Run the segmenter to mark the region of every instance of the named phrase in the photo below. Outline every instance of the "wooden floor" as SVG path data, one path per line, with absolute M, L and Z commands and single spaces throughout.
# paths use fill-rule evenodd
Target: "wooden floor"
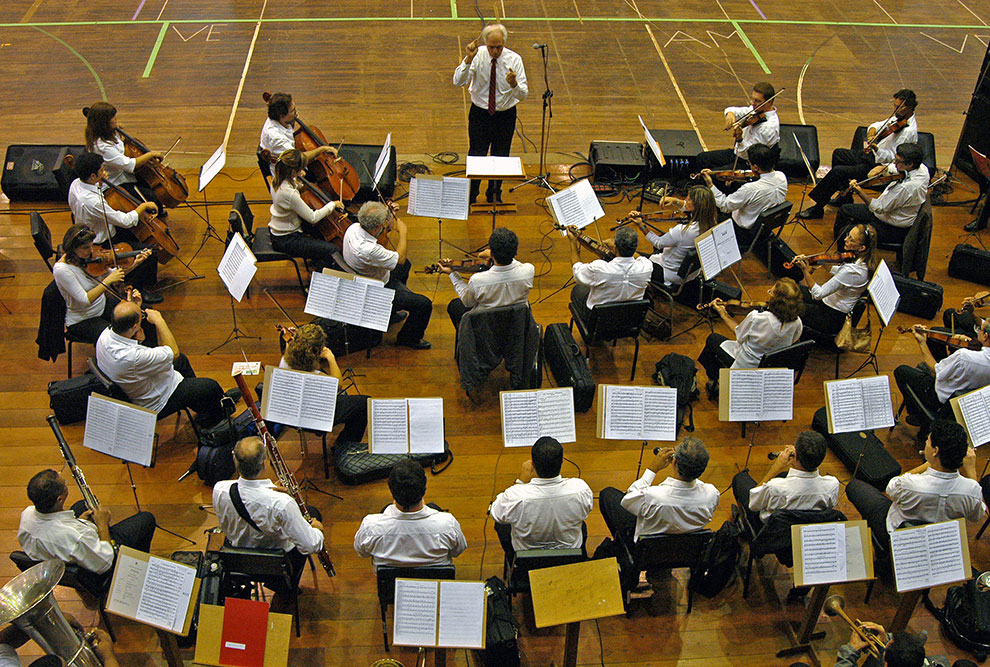
M 209 218 L 222 234 L 233 193 L 246 192 L 261 225 L 267 221 L 267 193 L 253 163 L 266 89 L 292 92 L 304 120 L 320 125 L 332 141 L 379 144 L 390 131 L 401 162 L 421 161 L 438 174 L 461 169 L 466 146 L 466 96 L 448 83 L 460 51 L 481 27 L 471 2 L 449 0 L 304 2 L 240 0 L 218 3 L 166 0 L 101 3 L 8 0 L 0 5 L 0 61 L 8 93 L 0 102 L 3 143 L 82 143 L 81 108 L 104 96 L 120 108 L 121 125 L 158 150 L 181 138 L 171 160 L 193 184 L 199 167 L 228 136 L 228 168 L 209 186 Z M 778 104 L 783 121 L 817 124 L 824 163 L 833 147 L 847 145 L 855 127 L 883 116 L 893 91 L 908 86 L 918 93 L 920 129 L 935 133 L 939 166 L 948 166 L 990 34 L 988 10 L 974 2 L 901 2 L 797 3 L 781 0 L 672 1 L 504 0 L 496 4 L 529 68 L 530 98 L 520 106 L 520 132 L 513 149 L 536 172 L 542 74 L 531 42 L 548 43 L 554 114 L 550 142 L 555 183 L 566 184 L 568 167 L 581 161 L 591 140 L 640 140 L 637 113 L 653 128 L 696 130 L 708 148 L 722 147 L 721 107 L 746 100 L 751 83 L 765 78 L 786 89 Z M 492 496 L 513 482 L 526 452 L 502 449 L 496 392 L 509 386 L 504 372 L 497 371 L 480 405 L 473 405 L 459 389 L 445 304 L 455 295 L 446 278 L 415 273 L 409 285 L 435 302 L 427 353 L 383 345 L 368 359 L 357 353 L 342 361 L 359 373 L 358 388 L 371 396 L 442 396 L 454 464 L 429 482 L 428 499 L 450 509 L 461 522 L 470 547 L 457 561 L 459 579 L 478 579 L 501 573 L 501 550 L 484 514 Z M 0 286 L 0 356 L 0 551 L 13 550 L 28 479 L 41 468 L 62 466 L 48 424 L 47 382 L 65 376 L 65 357 L 52 364 L 36 359 L 39 296 L 51 277 L 32 246 L 26 212 L 40 209 L 59 239 L 70 221 L 63 202 L 0 207 L 0 274 L 14 274 Z M 784 603 L 789 574 L 766 559 L 748 601 L 737 584 L 714 600 L 698 599 L 688 617 L 683 577 L 676 577 L 653 610 L 583 625 L 579 664 L 630 664 L 781 665 L 774 653 L 787 643 L 777 624 L 802 617 L 803 606 Z M 355 555 L 350 544 L 361 518 L 389 500 L 384 482 L 350 488 L 322 477 L 319 440 L 287 434 L 280 445 L 296 472 L 344 500 L 311 494 L 309 500 L 323 511 L 338 577 L 304 575 L 303 636 L 292 641 L 290 665 L 369 664 L 384 655 L 371 564 Z M 204 237 L 205 224 L 189 209 L 177 209 L 169 217 L 186 261 L 204 278 L 167 290 L 161 309 L 197 372 L 231 386 L 229 368 L 242 354 L 234 343 L 207 357 L 232 328 L 229 300 L 215 270 L 223 246 Z M 160 530 L 152 546 L 157 554 L 202 547 L 215 518 L 197 506 L 210 503 L 210 490 L 194 479 L 176 482 L 195 452 L 190 425 L 167 418 L 161 426 L 158 462 L 154 469 L 133 469 L 137 499 L 165 527 L 197 542 L 193 548 Z M 543 325 L 567 321 L 565 282 L 570 272 L 566 244 L 551 231 L 539 189 L 527 187 L 507 196 L 520 210 L 499 220 L 521 236 L 520 258 L 538 266 L 532 298 L 535 318 Z M 290 266 L 269 264 L 259 270 L 251 297 L 236 306 L 239 327 L 262 339 L 242 341 L 247 358 L 275 364 L 279 355 L 273 325 L 285 321 L 259 288 L 267 286 L 295 319 L 303 321 L 303 301 Z M 639 443 L 597 440 L 593 412 L 577 415 L 578 443 L 567 445 L 566 475 L 581 475 L 595 490 L 632 483 L 640 453 Z M 832 378 L 832 357 L 815 352 L 796 392 L 795 419 L 759 428 L 751 454 L 754 474 L 763 474 L 767 453 L 793 441 L 823 403 L 821 381 Z M 748 444 L 735 425 L 719 423 L 715 405 L 703 398 L 695 406 L 696 431 L 713 455 L 704 479 L 724 490 L 746 459 Z M 82 426 L 64 428 L 97 495 L 119 520 L 133 512 L 136 504 L 124 465 L 81 448 Z M 947 278 L 946 261 L 970 215 L 964 207 L 937 207 L 928 278 L 944 285 L 946 305 L 954 306 L 981 287 Z M 117 649 L 123 665 L 163 664 L 151 631 L 120 619 Z M 655 362 L 668 351 L 697 356 L 708 330 L 702 326 L 668 344 L 643 342 L 635 383 L 647 384 Z M 592 348 L 591 367 L 598 383 L 627 382 L 633 347 Z M 840 587 L 852 616 L 889 623 L 898 597 L 885 590 L 866 608 L 859 584 Z M 563 632 L 522 633 L 525 665 L 545 665 L 562 659 Z M 914 341 L 889 329 L 880 344 L 881 372 L 920 361 Z M 413 266 L 437 260 L 438 230 L 434 221 L 409 218 Z M 443 222 L 443 238 L 468 249 L 486 242 L 491 219 L 475 215 L 467 222 Z M 901 425 L 881 437 L 906 469 L 918 463 L 913 428 Z M 964 657 L 942 638 L 930 614 L 919 609 L 910 627 L 930 631 L 929 653 Z M 769 285 L 764 266 L 746 257 L 738 272 L 754 299 Z M 825 664 L 849 635 L 845 628 L 824 623 L 828 635 L 820 644 Z M 61 589 L 62 606 L 89 623 L 96 615 Z M 608 533 L 596 508 L 588 522 L 591 549 Z M 785 231 L 798 252 L 821 249 L 807 233 Z M 606 199 L 606 223 L 631 208 L 621 196 Z M 851 474 L 829 454 L 823 469 L 845 482 Z M 985 568 L 990 556 L 984 543 L 971 545 L 974 567 Z M 191 274 L 174 260 L 160 274 L 179 280 Z M 462 154 L 456 164 L 440 164 L 429 157 L 446 150 Z M 832 213 L 810 227 L 820 237 L 830 236 Z M 957 202 L 975 196 L 964 179 L 951 198 Z M 725 497 L 713 524 L 729 517 L 730 497 Z M 74 357 L 79 373 L 91 351 L 82 346 Z M 13 564 L 1 559 L 0 580 L 15 575 Z M 391 654 L 411 666 L 414 652 L 396 649 Z M 693 314 L 680 310 L 677 328 L 692 323 Z M 851 356 L 842 360 L 847 374 L 861 361 Z M 788 196 L 797 206 L 803 191 L 794 184 Z M 899 313 L 895 326 L 918 321 Z M 857 515 L 843 496 L 839 509 Z M 205 215 L 202 196 L 190 200 Z M 453 662 L 470 662 L 464 651 Z

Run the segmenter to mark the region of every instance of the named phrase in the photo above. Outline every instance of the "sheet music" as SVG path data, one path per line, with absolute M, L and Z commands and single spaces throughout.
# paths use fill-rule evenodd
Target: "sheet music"
M 255 257 L 240 234 L 236 233 L 232 237 L 217 268 L 220 278 L 233 298 L 240 302 L 257 270 Z
M 403 454 L 409 452 L 409 437 L 407 413 L 408 409 L 406 399 L 371 399 L 369 414 L 371 436 L 370 441 L 370 451 L 374 454 Z
M 963 555 L 959 521 L 953 520 L 913 528 L 897 530 L 890 534 L 897 592 L 924 588 L 964 580 L 967 576 Z
M 117 555 L 112 589 L 106 603 L 106 608 L 120 615 L 131 618 L 136 618 L 147 569 L 147 562 L 138 559 L 126 553 L 122 552 Z
M 335 311 L 335 306 L 338 287 L 341 281 L 337 278 L 320 272 L 312 272 L 311 281 L 304 310 L 305 313 L 329 319 L 333 318 Z
M 83 446 L 108 455 L 145 466 L 150 466 L 153 458 L 154 444 L 157 415 L 153 412 L 100 396 L 94 393 L 88 397 L 86 422 L 84 429 Z
M 640 115 L 638 115 L 639 122 L 644 131 L 645 140 L 661 167 L 666 166 L 666 160 L 658 143 L 648 128 Z
M 794 373 L 792 369 L 731 369 L 729 373 L 729 421 L 764 421 L 789 420 L 793 418 L 793 379 Z
M 657 387 L 605 385 L 605 396 L 603 438 L 614 439 L 674 440 L 676 427 L 676 388 Z
M 763 379 L 763 397 L 762 421 L 785 420 L 791 420 L 793 416 L 794 371 L 790 369 L 760 369 Z
M 852 432 L 894 426 L 894 420 L 888 375 L 880 375 L 867 378 L 856 378 L 845 380 L 827 382 L 825 386 L 828 397 L 828 406 L 832 419 L 833 433 Z
M 195 578 L 196 570 L 183 564 L 151 556 L 147 564 L 147 569 L 135 619 L 153 625 L 170 629 L 174 632 L 182 632 Z
M 517 157 L 495 156 L 477 156 L 467 155 L 466 160 L 465 174 L 469 178 L 506 177 L 522 177 L 524 173 L 522 166 L 521 158 Z
M 846 523 L 845 541 L 846 547 L 846 581 L 853 581 L 866 579 L 868 575 L 866 567 L 866 563 L 861 531 L 857 526 Z
M 351 280 L 344 280 L 338 279 L 338 285 L 334 307 L 335 319 L 349 324 L 360 325 L 367 289 L 367 284 Z
M 439 453 L 444 451 L 444 427 L 443 404 L 443 398 L 409 398 L 408 402 L 409 436 L 409 452 L 413 454 L 424 453 Z
M 383 287 L 379 280 L 374 282 L 377 284 L 370 284 L 365 294 L 364 306 L 361 312 L 360 326 L 379 331 L 386 331 L 389 324 L 395 290 Z
M 437 645 L 438 593 L 438 581 L 395 579 L 395 599 L 393 625 L 393 644 L 398 645 L 432 647 Z
M 546 198 L 554 218 L 558 224 L 565 227 L 574 226 L 580 229 L 605 216 L 600 201 L 592 189 L 589 178 L 582 180 Z
M 212 180 L 223 168 L 226 160 L 225 145 L 221 145 L 200 168 L 197 191 L 202 192 Z
M 485 608 L 487 601 L 484 582 L 456 581 L 441 581 L 439 599 L 439 628 L 437 646 L 453 648 L 483 648 L 485 633 Z
M 382 149 L 376 161 L 373 177 L 374 184 L 377 188 L 381 180 L 381 179 L 388 167 L 391 143 L 391 133 L 388 133 Z
M 804 525 L 800 526 L 803 575 L 803 585 L 813 585 L 825 583 L 847 582 L 846 523 L 827 523 L 825 524 Z
M 327 432 L 332 431 L 339 380 L 330 376 L 272 367 L 266 377 L 263 405 L 264 419 L 287 425 Z
M 395 291 L 384 287 L 380 281 L 360 278 L 342 278 L 336 275 L 319 272 L 313 272 L 311 279 L 311 283 L 304 312 L 340 322 L 382 331 L 387 331 Z
M 715 242 L 721 271 L 742 259 L 736 238 L 732 220 L 729 219 L 715 226 L 712 230 L 712 236 Z
M 410 181 L 407 211 L 409 215 L 422 217 L 441 218 L 441 202 L 444 184 L 442 179 L 428 176 L 417 176 Z
M 501 392 L 500 396 L 504 443 L 506 447 L 531 447 L 540 436 L 551 436 L 563 443 L 576 441 L 573 400 L 573 391 L 571 387 L 553 389 L 513 392 Z
M 643 439 L 654 440 L 672 441 L 676 440 L 677 389 L 672 387 L 646 387 L 644 393 L 644 420 Z
M 957 521 L 931 524 L 927 526 L 928 546 L 931 559 L 932 584 L 937 585 L 964 580 L 968 578 L 963 555 L 960 530 Z
M 718 251 L 714 237 L 711 233 L 707 233 L 696 238 L 695 243 L 696 249 L 698 253 L 705 279 L 709 280 L 717 276 L 721 269 Z
M 571 387 L 562 388 L 542 390 L 537 391 L 539 422 L 539 432 L 538 437 L 547 436 L 552 436 L 562 443 L 576 442 L 576 432 L 574 414 L 573 391 Z
M 441 218 L 450 219 L 467 220 L 469 215 L 470 187 L 470 179 L 466 178 L 444 176 L 443 181 L 442 193 L 440 205 Z
M 882 260 L 868 286 L 868 291 L 885 327 L 888 325 L 898 306 L 900 300 L 900 296 L 890 270 L 885 261 Z
M 990 441 L 990 386 L 961 396 L 957 400 L 964 423 L 974 447 L 978 447 Z

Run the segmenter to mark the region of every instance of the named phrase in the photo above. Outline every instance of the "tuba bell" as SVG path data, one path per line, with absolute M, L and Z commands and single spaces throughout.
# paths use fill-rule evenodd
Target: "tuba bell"
M 53 594 L 53 590 L 64 574 L 65 564 L 57 560 L 47 560 L 26 570 L 0 588 L 0 626 L 12 623 L 29 636 L 48 654 L 57 655 L 63 659 L 67 667 L 102 667 L 102 663 L 88 642 L 67 621 L 61 611 Z

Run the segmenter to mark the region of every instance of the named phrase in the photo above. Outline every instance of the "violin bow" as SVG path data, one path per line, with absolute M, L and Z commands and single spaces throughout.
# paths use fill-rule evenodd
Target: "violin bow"
M 262 290 L 268 298 L 269 298 L 282 314 L 282 315 L 292 323 L 292 325 L 297 327 L 299 326 L 296 322 L 272 295 L 269 291 L 267 287 Z

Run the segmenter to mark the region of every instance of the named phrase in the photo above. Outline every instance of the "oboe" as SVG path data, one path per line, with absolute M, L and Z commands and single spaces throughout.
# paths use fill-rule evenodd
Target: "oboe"
M 62 456 L 80 491 L 87 508 L 94 511 L 101 505 L 88 485 L 82 471 L 77 464 L 72 452 L 60 429 L 60 427 L 54 415 L 48 415 L 47 420 L 57 440 Z
M 250 411 L 257 430 L 265 445 L 270 463 L 280 484 L 296 502 L 304 518 L 311 522 L 312 518 L 309 514 L 305 500 L 299 490 L 299 486 L 281 454 L 275 439 L 268 431 L 257 404 L 243 376 L 238 373 L 235 380 Z M 335 570 L 325 545 L 316 553 L 328 576 L 335 576 Z

